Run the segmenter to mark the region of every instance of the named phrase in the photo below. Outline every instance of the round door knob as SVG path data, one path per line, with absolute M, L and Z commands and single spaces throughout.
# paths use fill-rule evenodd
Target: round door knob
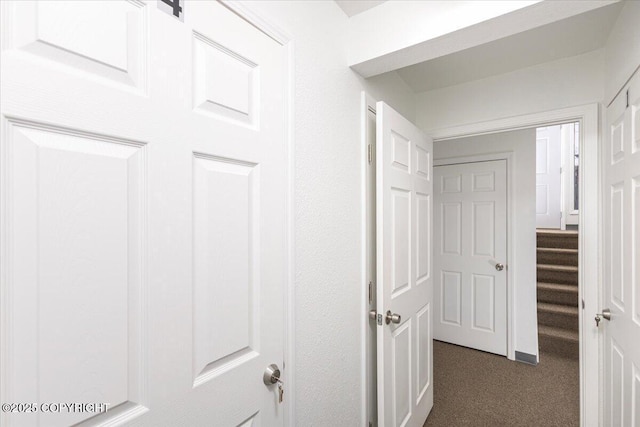
M 502 263 L 498 263 L 495 265 L 495 269 L 498 271 L 502 271 L 504 269 L 504 265 Z
M 386 312 L 385 321 L 387 325 L 391 323 L 398 324 L 401 322 L 401 315 L 394 313 L 393 314 L 390 310 Z
M 280 382 L 280 378 L 281 372 L 279 368 L 276 364 L 270 364 L 266 369 L 263 376 L 263 382 L 267 385 L 271 385 Z

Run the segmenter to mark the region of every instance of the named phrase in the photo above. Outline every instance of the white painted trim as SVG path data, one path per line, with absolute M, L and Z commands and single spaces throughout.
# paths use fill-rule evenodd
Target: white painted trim
M 293 40 L 290 34 L 282 29 L 259 14 L 255 12 L 249 4 L 235 0 L 217 0 L 240 17 L 245 20 L 278 43 L 284 46 Z
M 295 43 L 292 39 L 287 45 L 288 53 L 288 81 L 286 98 L 288 106 L 287 121 L 288 132 L 287 136 L 288 166 L 287 212 L 285 221 L 287 221 L 287 243 L 288 247 L 287 256 L 287 283 L 285 307 L 285 339 L 284 360 L 287 372 L 287 387 L 290 398 L 285 405 L 284 426 L 292 426 L 296 425 L 295 408 L 296 385 L 295 378 L 296 367 L 295 358 L 295 321 L 296 317 L 295 310 L 295 189 L 295 64 L 294 56 Z
M 507 188 L 507 259 L 505 263 L 507 266 L 507 358 L 511 360 L 515 360 L 515 337 L 516 317 L 514 313 L 515 305 L 515 293 L 513 287 L 515 283 L 514 275 L 517 270 L 515 251 L 515 211 L 514 207 L 515 193 L 515 188 L 513 184 L 515 175 L 515 153 L 510 152 L 494 153 L 470 156 L 451 157 L 440 159 L 434 159 L 433 167 L 448 165 L 489 161 L 498 160 L 506 160 Z M 539 360 L 538 350 L 536 352 L 536 360 Z
M 248 4 L 233 0 L 217 0 L 224 6 L 284 47 L 287 51 L 287 72 L 284 97 L 287 103 L 286 125 L 287 131 L 287 177 L 285 225 L 286 233 L 286 246 L 285 275 L 286 279 L 284 299 L 285 318 L 283 328 L 284 337 L 283 366 L 284 378 L 286 382 L 286 390 L 288 398 L 284 398 L 284 426 L 292 426 L 296 425 L 295 400 L 296 392 L 295 377 L 295 101 L 295 44 L 292 36 L 274 23 L 258 13 Z
M 361 427 L 368 427 L 369 417 L 368 409 L 370 403 L 368 398 L 370 385 L 370 379 L 367 362 L 367 352 L 369 347 L 368 324 L 369 321 L 368 314 L 369 309 L 368 298 L 367 265 L 367 210 L 369 205 L 367 195 L 367 168 L 366 164 L 368 156 L 367 124 L 369 109 L 375 110 L 377 101 L 364 91 L 361 91 L 361 158 L 361 229 L 361 310 L 360 315 L 361 323 L 360 328 L 361 340 L 361 376 L 362 380 L 361 387 Z
M 601 148 L 599 131 L 600 127 L 599 105 L 595 103 L 573 107 L 506 118 L 434 130 L 429 133 L 436 142 L 462 137 L 578 121 L 581 123 L 580 147 L 581 159 L 581 169 L 579 186 L 580 196 L 580 215 L 579 240 L 580 255 L 579 268 L 579 301 L 585 301 L 585 310 L 579 310 L 580 358 L 580 393 L 581 426 L 602 425 L 603 410 L 600 395 L 602 380 L 600 373 L 602 366 L 600 336 L 591 316 L 598 312 L 601 293 L 601 283 L 602 261 L 600 257 L 601 215 L 601 171 L 599 161 Z
M 597 104 L 588 104 L 586 105 L 566 108 L 544 112 L 516 116 L 481 122 L 431 130 L 427 132 L 435 141 L 439 141 L 477 135 L 496 133 L 506 131 L 539 127 L 548 126 L 582 120 L 585 116 L 590 108 L 597 108 Z

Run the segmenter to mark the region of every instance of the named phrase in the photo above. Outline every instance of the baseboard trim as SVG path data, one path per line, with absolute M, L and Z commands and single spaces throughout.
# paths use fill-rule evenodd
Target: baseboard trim
M 517 351 L 515 351 L 515 360 L 520 362 L 529 364 L 534 366 L 538 364 L 536 355 L 529 354 Z

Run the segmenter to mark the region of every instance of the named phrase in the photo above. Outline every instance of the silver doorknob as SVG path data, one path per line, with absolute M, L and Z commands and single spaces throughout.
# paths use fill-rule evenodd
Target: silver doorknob
M 504 265 L 502 263 L 499 263 L 495 264 L 495 269 L 498 271 L 502 271 L 504 269 Z
M 387 325 L 391 323 L 398 324 L 401 322 L 401 315 L 394 313 L 393 313 L 389 310 L 388 310 L 385 317 L 385 321 Z
M 266 369 L 263 376 L 263 380 L 266 385 L 270 385 L 283 382 L 280 379 L 281 372 L 276 364 L 270 364 Z
M 610 309 L 607 308 L 602 310 L 602 313 L 597 313 L 595 317 L 596 325 L 597 326 L 599 326 L 599 324 L 602 319 L 603 318 L 609 321 L 611 320 L 611 313 Z

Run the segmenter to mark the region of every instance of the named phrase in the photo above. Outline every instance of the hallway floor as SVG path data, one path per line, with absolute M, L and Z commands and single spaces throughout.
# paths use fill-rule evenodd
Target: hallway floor
M 579 364 L 577 360 L 551 354 L 541 353 L 538 367 L 508 360 L 504 357 L 437 341 L 434 341 L 434 407 L 424 426 L 579 426 Z

